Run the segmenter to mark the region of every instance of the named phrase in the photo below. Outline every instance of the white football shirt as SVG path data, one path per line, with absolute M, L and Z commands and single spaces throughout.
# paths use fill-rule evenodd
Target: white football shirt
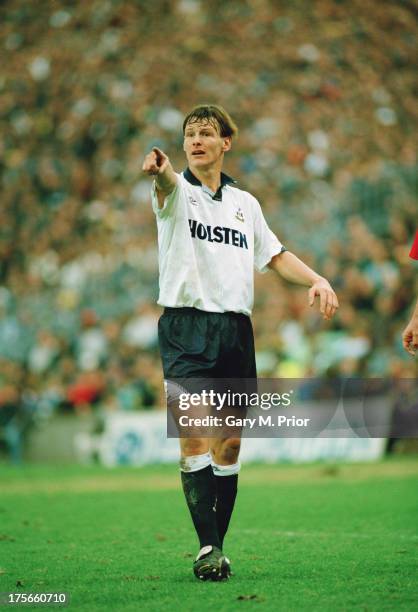
M 177 187 L 164 201 L 164 205 L 160 210 L 154 184 L 152 191 L 152 205 L 157 219 L 159 254 L 159 295 L 158 304 L 168 307 L 191 307 L 210 312 L 236 312 L 250 315 L 253 305 L 254 283 L 254 266 L 261 272 L 265 272 L 273 256 L 285 250 L 281 243 L 267 225 L 258 202 L 252 195 L 233 186 L 233 180 L 225 174 L 221 174 L 221 185 L 215 195 L 188 170 L 178 175 Z

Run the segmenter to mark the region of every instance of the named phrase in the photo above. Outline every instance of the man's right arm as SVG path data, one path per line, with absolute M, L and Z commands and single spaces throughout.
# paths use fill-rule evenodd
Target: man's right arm
M 178 180 L 167 155 L 155 146 L 150 153 L 145 158 L 142 169 L 144 173 L 155 177 L 155 183 L 159 209 L 163 208 L 165 199 L 175 188 Z
M 404 331 L 402 335 L 403 345 L 404 349 L 409 353 L 414 356 L 418 348 L 418 300 L 410 321 Z

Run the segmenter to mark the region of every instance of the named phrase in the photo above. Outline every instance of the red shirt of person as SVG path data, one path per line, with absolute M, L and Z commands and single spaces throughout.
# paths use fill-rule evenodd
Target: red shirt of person
M 418 260 L 418 229 L 415 236 L 415 237 L 409 256 L 413 259 Z

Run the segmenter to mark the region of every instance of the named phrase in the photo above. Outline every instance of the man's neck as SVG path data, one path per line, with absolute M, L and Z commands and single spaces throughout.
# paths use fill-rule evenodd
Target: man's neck
M 202 168 L 196 169 L 191 167 L 190 169 L 193 174 L 202 184 L 209 188 L 212 192 L 216 193 L 221 183 L 221 171 L 220 167 L 218 168 L 211 167 L 206 169 Z

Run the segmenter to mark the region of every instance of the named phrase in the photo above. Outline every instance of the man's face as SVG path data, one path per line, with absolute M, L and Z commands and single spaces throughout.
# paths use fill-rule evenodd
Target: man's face
M 202 121 L 195 121 L 189 122 L 186 126 L 184 134 L 184 142 L 183 147 L 191 170 L 196 169 L 205 169 L 218 164 L 222 166 L 223 154 L 231 148 L 231 137 L 221 137 L 219 127 L 216 121 L 212 122 L 205 120 Z

